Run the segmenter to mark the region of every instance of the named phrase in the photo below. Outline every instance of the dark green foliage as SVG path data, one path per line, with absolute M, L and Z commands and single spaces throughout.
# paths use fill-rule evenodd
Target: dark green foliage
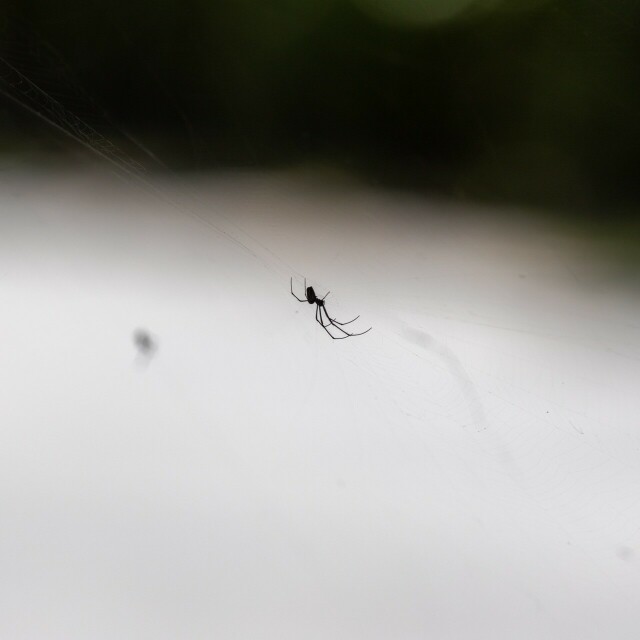
M 377 22 L 348 0 L 140 0 L 97 2 L 29 0 L 5 9 L 1 55 L 20 64 L 70 109 L 87 107 L 73 94 L 79 86 L 118 125 L 136 133 L 180 166 L 264 165 L 321 162 L 345 166 L 375 180 L 441 190 L 451 194 L 573 208 L 634 207 L 640 195 L 635 167 L 639 136 L 640 90 L 640 3 L 630 0 L 561 0 L 533 3 L 528 10 L 508 10 L 523 3 L 507 1 L 490 11 L 471 11 L 449 22 L 429 27 L 407 27 Z

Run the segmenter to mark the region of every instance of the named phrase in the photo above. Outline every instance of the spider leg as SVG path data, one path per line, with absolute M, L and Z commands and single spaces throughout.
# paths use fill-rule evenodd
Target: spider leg
M 343 326 L 351 323 L 358 319 L 360 315 L 357 316 L 353 319 L 349 321 L 345 322 L 340 322 L 329 316 L 325 309 L 325 313 L 327 317 L 331 322 L 333 324 L 339 325 Z
M 360 315 L 357 316 L 351 320 L 346 322 L 340 322 L 330 316 L 325 307 L 325 314 L 332 324 L 339 325 L 343 326 L 351 323 L 358 319 Z
M 331 326 L 330 324 L 326 325 L 323 323 L 322 318 L 321 306 L 317 304 L 316 313 L 316 320 L 320 325 L 331 338 L 335 340 L 348 338 L 350 336 L 343 331 L 347 335 L 341 336 L 334 336 L 328 329 L 329 326 Z M 337 326 L 335 328 L 340 330 Z
M 332 324 L 324 324 L 322 316 L 322 308 L 319 304 L 316 307 L 316 321 L 327 333 L 332 340 L 343 340 L 349 337 L 348 335 L 340 336 L 334 336 L 328 328 Z M 340 330 L 338 326 L 335 328 Z M 342 333 L 347 333 L 343 331 Z
M 293 292 L 292 279 L 291 277 L 290 281 L 291 293 L 298 301 L 302 302 L 306 302 L 308 300 L 304 299 L 301 299 Z M 305 292 L 306 290 L 306 278 L 305 280 Z
M 351 321 L 345 323 L 341 323 L 336 321 L 331 318 L 325 308 L 323 307 L 325 315 L 330 325 L 326 325 L 327 326 L 331 325 L 339 331 L 346 335 L 343 337 L 350 337 L 362 335 L 370 331 L 372 327 L 370 327 L 366 330 L 362 332 L 350 333 L 340 327 L 339 325 L 349 324 L 349 322 L 352 322 L 360 316 L 358 316 Z M 320 312 L 320 317 L 322 317 L 322 312 Z M 323 327 L 327 328 L 325 326 L 323 323 Z M 342 339 L 341 337 L 336 339 Z
M 331 323 L 329 321 L 329 323 L 325 325 L 323 320 L 324 320 L 321 309 L 324 308 L 320 305 L 317 305 L 317 309 L 316 318 L 319 323 L 324 327 L 328 327 Z
M 327 314 L 325 306 L 318 305 L 318 314 L 320 319 L 320 323 L 321 323 L 323 327 L 333 326 L 340 331 L 345 334 L 350 335 L 338 326 L 333 323 L 331 317 Z M 326 316 L 327 324 L 323 323 Z M 324 310 L 324 316 L 321 314 Z
M 333 340 L 345 339 L 351 337 L 363 335 L 371 330 L 372 326 L 363 332 L 351 333 L 340 327 L 350 324 L 359 318 L 359 315 L 352 319 L 346 322 L 341 322 L 336 320 L 329 315 L 324 304 L 325 298 L 329 295 L 330 291 L 328 291 L 323 298 L 315 299 L 316 305 L 315 320 Z M 291 276 L 290 281 L 290 290 L 293 297 L 300 302 L 311 302 L 307 294 L 306 276 L 304 279 L 305 298 L 300 298 L 293 292 L 293 279 Z M 342 334 L 344 334 L 339 336 L 333 335 L 329 329 L 330 325 Z
M 316 308 L 315 318 L 318 323 L 324 328 L 325 328 L 325 326 L 322 320 L 322 317 L 320 313 L 320 305 L 317 305 Z
M 365 334 L 369 332 L 372 328 L 373 327 L 370 327 L 364 331 L 360 332 L 347 334 L 348 335 L 351 337 L 364 335 Z
M 343 339 L 347 337 L 351 337 L 361 335 L 372 329 L 370 328 L 366 331 L 359 333 L 352 333 L 348 332 L 333 322 L 332 318 L 328 315 L 327 311 L 323 306 L 325 316 L 328 323 L 325 326 L 324 322 L 321 322 L 323 328 L 335 339 Z M 328 326 L 332 326 L 344 335 L 337 337 L 332 335 L 328 330 Z M 319 313 L 321 320 L 323 318 L 321 309 Z

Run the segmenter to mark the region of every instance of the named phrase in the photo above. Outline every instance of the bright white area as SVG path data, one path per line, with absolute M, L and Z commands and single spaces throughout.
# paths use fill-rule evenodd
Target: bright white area
M 637 639 L 640 624 L 640 303 L 600 266 L 593 249 L 539 224 L 482 214 L 405 195 L 270 176 L 204 176 L 187 184 L 160 181 L 161 199 L 140 185 L 106 176 L 2 173 L 0 183 L 0 637 L 8 640 L 321 639 Z M 297 302 L 289 293 L 289 276 L 301 296 L 304 275 L 320 295 L 331 288 L 326 307 L 339 321 L 361 314 L 353 329 L 374 328 L 365 336 L 333 342 L 314 320 L 315 307 Z M 135 349 L 134 330 L 148 330 L 158 349 L 146 354 Z

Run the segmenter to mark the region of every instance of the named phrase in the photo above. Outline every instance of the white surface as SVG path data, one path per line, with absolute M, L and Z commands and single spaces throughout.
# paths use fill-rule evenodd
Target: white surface
M 640 304 L 596 267 L 589 249 L 533 224 L 500 222 L 435 203 L 349 188 L 325 190 L 311 183 L 256 176 L 202 179 L 187 188 L 200 204 L 185 204 L 184 191 L 166 183 L 164 204 L 140 188 L 105 177 L 4 174 L 0 179 L 0 637 L 9 639 L 334 638 L 636 639 L 640 628 Z M 314 321 L 314 309 L 289 295 L 289 274 L 302 292 L 302 273 L 320 294 L 332 288 L 326 307 L 339 320 L 362 314 L 353 327 L 374 329 L 361 338 L 333 342 Z M 151 332 L 159 348 L 148 357 L 136 353 L 132 334 L 139 326 Z M 212 223 L 247 242 L 255 258 L 214 231 Z

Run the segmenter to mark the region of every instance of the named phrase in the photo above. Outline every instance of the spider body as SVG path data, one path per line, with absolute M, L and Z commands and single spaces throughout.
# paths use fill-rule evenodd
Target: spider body
M 305 278 L 305 298 L 299 298 L 293 291 L 292 277 L 291 279 L 291 294 L 300 302 L 307 302 L 310 304 L 316 304 L 316 314 L 315 319 L 323 328 L 332 339 L 343 339 L 364 334 L 371 330 L 371 328 L 359 333 L 349 333 L 340 327 L 352 323 L 360 317 L 358 316 L 347 322 L 340 322 L 328 315 L 325 304 L 325 299 L 330 292 L 321 298 L 317 296 L 312 286 L 307 287 Z M 335 336 L 329 330 L 330 326 L 344 335 Z

